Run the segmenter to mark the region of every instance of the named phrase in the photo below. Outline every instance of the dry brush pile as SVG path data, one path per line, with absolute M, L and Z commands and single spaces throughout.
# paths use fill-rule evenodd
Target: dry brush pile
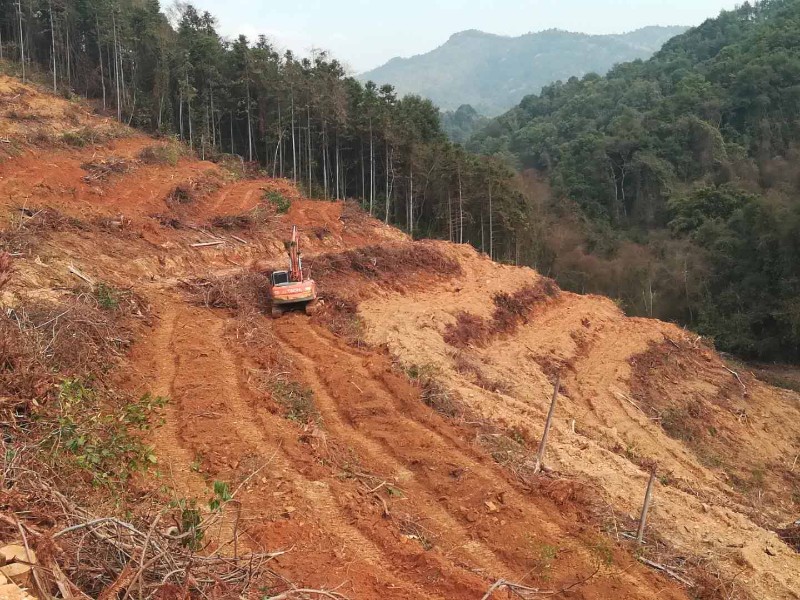
M 462 311 L 457 314 L 455 323 L 448 324 L 444 333 L 444 338 L 447 343 L 458 348 L 465 348 L 471 345 L 484 346 L 499 335 L 512 333 L 521 325 L 527 323 L 536 307 L 558 296 L 560 291 L 554 281 L 541 276 L 534 284 L 528 285 L 513 293 L 500 292 L 493 296 L 494 309 L 490 320 Z

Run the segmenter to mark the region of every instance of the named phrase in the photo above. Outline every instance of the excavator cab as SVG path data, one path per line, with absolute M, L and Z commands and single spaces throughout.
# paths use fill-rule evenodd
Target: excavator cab
M 274 271 L 271 276 L 271 282 L 273 287 L 283 285 L 290 283 L 289 271 Z
M 316 283 L 304 273 L 299 247 L 299 237 L 296 224 L 292 230 L 292 239 L 285 244 L 289 258 L 289 270 L 274 271 L 271 275 L 270 297 L 272 306 L 271 311 L 274 318 L 280 317 L 282 313 L 293 308 L 303 308 L 307 314 L 311 314 L 318 304 Z

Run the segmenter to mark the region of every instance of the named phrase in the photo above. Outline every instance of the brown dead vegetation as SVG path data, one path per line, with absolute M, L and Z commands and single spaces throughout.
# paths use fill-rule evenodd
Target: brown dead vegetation
M 29 587 L 40 598 L 62 595 L 72 598 L 116 598 L 122 595 L 146 598 L 244 598 L 250 586 L 284 590 L 290 584 L 268 567 L 268 563 L 282 553 L 238 553 L 234 556 L 221 555 L 218 548 L 197 552 L 206 545 L 204 534 L 229 518 L 226 513 L 236 511 L 223 499 L 217 509 L 209 510 L 187 501 L 168 503 L 165 497 L 159 505 L 155 499 L 126 519 L 99 516 L 79 505 L 56 489 L 60 482 L 56 473 L 25 474 L 24 465 L 19 461 L 7 471 L 6 484 L 13 482 L 15 486 L 0 500 L 0 534 L 4 540 L 18 540 L 36 553 L 37 561 Z
M 453 352 L 452 356 L 455 369 L 458 373 L 467 377 L 476 385 L 485 390 L 498 393 L 508 393 L 510 390 L 510 386 L 504 382 L 495 380 L 486 375 L 480 361 L 468 355 L 467 351 L 462 350 Z
M 792 547 L 795 551 L 800 552 L 800 520 L 786 527 L 778 529 L 777 532 L 780 538 L 788 545 Z
M 0 291 L 10 281 L 13 270 L 11 254 L 3 251 L 0 255 Z
M 133 171 L 137 166 L 137 162 L 125 158 L 112 156 L 102 159 L 95 159 L 82 164 L 81 168 L 87 171 L 87 175 L 83 177 L 84 181 L 89 182 L 104 181 L 114 174 L 124 174 Z
M 358 315 L 358 304 L 355 300 L 332 292 L 325 293 L 324 306 L 325 310 L 320 313 L 317 317 L 332 333 L 345 339 L 348 344 L 355 346 L 364 346 L 364 327 Z
M 0 398 L 4 404 L 14 406 L 20 404 L 25 404 L 46 394 L 52 384 L 52 380 L 38 354 L 35 341 L 26 335 L 12 319 L 5 315 L 0 315 Z
M 317 282 L 325 309 L 317 317 L 329 330 L 347 340 L 350 345 L 363 346 L 364 328 L 358 313 L 358 304 L 371 289 L 363 284 L 375 285 L 381 289 L 410 290 L 423 288 L 435 280 L 457 276 L 462 272 L 459 262 L 432 245 L 425 243 L 401 243 L 369 246 L 343 252 L 322 254 L 308 259 L 311 275 Z M 356 205 L 360 214 L 364 212 Z
M 268 221 L 270 215 L 264 206 L 258 206 L 248 211 L 234 215 L 222 215 L 214 217 L 211 221 L 211 226 L 226 230 L 254 230 Z
M 757 459 L 751 450 L 739 442 L 751 431 L 750 413 L 759 409 L 752 404 L 750 391 L 756 384 L 755 378 L 743 369 L 737 372 L 729 368 L 713 351 L 699 343 L 693 344 L 685 340 L 668 339 L 652 346 L 648 351 L 632 358 L 631 395 L 629 401 L 660 425 L 667 436 L 680 441 L 689 447 L 702 465 L 720 474 L 732 490 L 730 494 L 753 521 L 768 529 L 773 529 L 788 505 L 796 507 L 799 499 L 795 492 L 800 484 L 800 475 L 784 460 L 767 462 Z M 677 385 L 685 379 L 687 373 L 703 373 L 716 386 L 708 390 L 685 393 L 672 393 L 666 388 Z M 651 376 L 652 372 L 659 372 L 658 379 Z
M 340 219 L 344 224 L 352 225 L 365 224 L 369 222 L 371 218 L 358 202 L 351 200 L 345 200 L 344 203 L 341 214 Z
M 178 184 L 167 194 L 166 201 L 169 206 L 185 205 L 194 203 L 220 189 L 223 183 L 217 174 L 211 173 Z
M 313 275 L 321 285 L 327 288 L 333 288 L 332 282 L 339 282 L 344 277 L 354 275 L 361 279 L 376 283 L 389 289 L 414 289 L 429 284 L 431 279 L 461 275 L 461 267 L 457 260 L 445 254 L 432 245 L 424 243 L 406 243 L 404 244 L 367 246 L 339 253 L 321 254 L 309 260 Z
M 4 331 L 11 332 L 16 328 L 20 333 L 7 340 L 7 344 L 0 352 L 0 362 L 7 364 L 34 364 L 28 355 L 30 348 L 34 348 L 40 362 L 65 375 L 71 376 L 94 371 L 104 372 L 132 343 L 131 330 L 121 322 L 134 315 L 143 317 L 148 309 L 144 302 L 130 292 L 119 292 L 101 283 L 93 292 L 81 292 L 57 302 L 37 301 L 28 301 L 0 316 Z M 17 369 L 11 369 L 8 374 L 12 380 Z M 22 372 L 29 370 L 23 367 Z
M 53 232 L 72 230 L 84 230 L 88 228 L 87 224 L 76 218 L 67 216 L 55 209 L 48 207 L 34 208 L 20 207 L 14 212 L 10 224 L 5 228 L 0 230 L 0 250 L 13 254 L 28 252 L 36 247 L 48 237 Z
M 219 277 L 213 276 L 183 282 L 183 286 L 191 295 L 196 302 L 208 308 L 222 308 L 235 310 L 239 313 L 253 311 L 266 311 L 269 307 L 268 295 L 269 285 L 269 276 L 255 271 L 245 271 L 232 275 Z
M 532 312 L 536 307 L 550 299 L 558 296 L 560 291 L 554 281 L 541 276 L 533 285 L 528 285 L 513 293 L 500 292 L 493 296 L 494 308 L 491 319 L 487 319 L 461 311 L 457 314 L 455 323 L 448 324 L 444 333 L 444 338 L 447 343 L 458 348 L 464 348 L 471 345 L 484 346 L 496 336 L 513 333 L 519 325 L 527 323 Z

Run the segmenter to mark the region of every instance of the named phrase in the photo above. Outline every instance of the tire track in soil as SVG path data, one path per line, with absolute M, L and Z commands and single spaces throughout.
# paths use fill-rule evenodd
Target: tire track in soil
M 511 572 L 512 568 L 478 539 L 474 539 L 458 517 L 450 513 L 437 497 L 436 491 L 419 484 L 418 467 L 399 460 L 383 440 L 360 432 L 373 429 L 367 422 L 372 415 L 383 415 L 381 419 L 392 419 L 398 430 L 419 430 L 415 423 L 399 414 L 389 415 L 385 409 L 388 395 L 382 390 L 376 389 L 375 382 L 359 375 L 348 361 L 348 351 L 328 345 L 325 349 L 327 360 L 318 353 L 310 353 L 307 347 L 297 342 L 303 335 L 324 344 L 319 335 L 306 323 L 294 323 L 292 315 L 287 315 L 275 329 L 295 362 L 300 367 L 314 393 L 315 401 L 322 415 L 326 430 L 335 438 L 356 450 L 359 456 L 367 460 L 375 472 L 387 474 L 395 478 L 400 488 L 410 491 L 414 501 L 424 505 L 424 514 L 431 517 L 436 526 L 436 533 L 459 541 L 453 546 L 461 549 L 460 561 L 469 564 L 474 564 L 493 575 Z M 358 409 L 343 408 L 340 393 L 333 390 L 333 386 L 343 383 L 351 386 L 354 393 L 360 393 Z M 347 381 L 331 382 L 327 377 L 322 363 L 332 364 L 345 375 Z M 422 444 L 426 444 L 434 434 L 428 430 L 414 437 Z
M 564 529 L 553 523 L 553 515 L 545 513 L 516 491 L 504 476 L 496 476 L 494 463 L 489 463 L 470 448 L 470 443 L 447 431 L 447 425 L 433 424 L 437 419 L 421 402 L 412 387 L 387 373 L 391 365 L 378 363 L 373 356 L 344 346 L 306 322 L 303 317 L 289 315 L 276 323 L 276 331 L 304 372 L 319 404 L 327 430 L 353 447 L 379 471 L 398 475 L 398 484 L 425 515 L 432 515 L 439 535 L 461 551 L 458 562 L 475 565 L 491 576 L 522 576 L 529 570 L 529 559 L 524 550 L 530 543 L 527 532 L 568 545 Z M 486 501 L 501 505 L 501 518 L 487 514 Z M 525 522 L 525 533 L 521 534 L 520 522 Z
M 447 554 L 458 568 L 464 565 L 491 578 L 503 577 L 511 580 L 531 574 L 531 548 L 538 544 L 554 544 L 565 552 L 559 568 L 550 574 L 555 579 L 573 580 L 583 572 L 592 572 L 596 559 L 588 549 L 598 541 L 581 523 L 585 518 L 581 510 L 524 492 L 492 460 L 476 449 L 457 429 L 424 406 L 413 386 L 392 372 L 391 362 L 384 356 L 351 348 L 299 315 L 288 315 L 275 323 L 275 331 L 302 371 L 313 390 L 327 430 L 357 449 L 370 466 L 396 473 L 411 472 L 411 477 L 397 483 L 408 495 L 407 501 L 420 513 L 430 517 L 438 535 L 437 545 L 453 547 Z M 599 587 L 615 586 L 623 581 L 632 589 L 641 589 L 645 579 L 652 583 L 651 574 L 639 572 L 633 566 L 609 574 L 595 584 Z M 487 500 L 497 505 L 500 513 L 487 509 Z M 643 591 L 633 597 L 650 597 L 649 591 Z
M 195 498 L 199 498 L 206 493 L 207 489 L 203 478 L 190 470 L 194 459 L 189 450 L 182 441 L 179 432 L 181 408 L 175 395 L 175 381 L 177 374 L 179 360 L 175 350 L 173 341 L 178 313 L 169 303 L 159 318 L 159 324 L 152 336 L 152 355 L 155 359 L 155 373 L 156 379 L 153 389 L 154 395 L 170 399 L 165 408 L 165 421 L 160 427 L 154 428 L 152 437 L 161 468 L 165 466 L 173 488 L 179 493 Z
M 351 515 L 341 508 L 331 485 L 324 481 L 306 478 L 292 461 L 291 453 L 283 449 L 280 433 L 270 437 L 266 432 L 274 431 L 275 424 L 255 412 L 247 385 L 242 380 L 236 358 L 227 348 L 224 337 L 225 321 L 210 311 L 186 306 L 170 306 L 165 310 L 159 330 L 155 337 L 155 350 L 160 358 L 157 393 L 170 392 L 173 398 L 172 407 L 167 413 L 167 422 L 156 436 L 157 447 L 169 461 L 181 492 L 203 499 L 209 494 L 209 487 L 188 467 L 201 456 L 211 472 L 231 475 L 242 463 L 271 465 L 267 477 L 278 474 L 277 480 L 289 481 L 294 494 L 301 497 L 314 513 L 308 517 L 315 521 L 314 530 L 324 532 L 327 547 L 339 548 L 338 555 L 350 554 L 374 580 L 372 590 L 377 586 L 383 595 L 391 591 L 391 598 L 451 598 L 451 594 L 431 592 L 429 582 L 416 564 L 397 565 L 397 554 L 387 554 L 360 530 Z M 267 493 L 241 495 L 243 509 L 250 519 L 262 524 L 273 520 L 276 512 L 275 500 Z M 289 427 L 283 419 L 276 417 L 278 427 Z M 277 489 L 277 485 L 269 485 L 267 489 Z

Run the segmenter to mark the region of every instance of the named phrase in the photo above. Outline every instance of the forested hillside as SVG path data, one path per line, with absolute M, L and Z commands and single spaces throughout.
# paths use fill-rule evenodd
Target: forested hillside
M 400 93 L 414 93 L 430 99 L 445 110 L 455 110 L 463 104 L 470 104 L 482 115 L 495 116 L 512 107 L 526 95 L 539 92 L 542 87 L 554 81 L 591 72 L 606 73 L 614 64 L 639 58 L 648 58 L 670 38 L 685 31 L 686 27 L 665 27 L 651 26 L 625 34 L 605 35 L 590 35 L 557 30 L 550 30 L 513 37 L 496 35 L 474 30 L 454 34 L 446 43 L 428 53 L 408 58 L 395 58 L 384 65 L 359 76 L 359 80 L 393 84 Z
M 441 113 L 441 120 L 443 129 L 449 139 L 457 143 L 462 144 L 468 141 L 473 134 L 487 125 L 490 119 L 481 115 L 470 105 L 463 105 L 454 111 L 445 111 Z
M 203 158 L 215 160 L 225 152 L 262 167 L 267 173 L 297 180 L 310 195 L 325 198 L 360 198 L 368 212 L 415 234 L 478 242 L 496 258 L 513 258 L 517 231 L 525 227 L 505 206 L 519 206 L 520 196 L 512 187 L 512 171 L 494 159 L 471 156 L 445 139 L 436 106 L 417 96 L 399 98 L 391 86 L 364 85 L 346 75 L 341 63 L 320 51 L 311 60 L 277 52 L 264 35 L 253 41 L 242 36 L 231 42 L 219 37 L 213 15 L 182 3 L 171 21 L 160 10 L 158 0 L 83 0 L 75 3 L 62 0 L 0 0 L 0 46 L 5 66 L 24 78 L 35 78 L 68 96 L 76 94 L 92 99 L 124 123 L 180 137 Z
M 796 0 L 767 0 L 728 12 L 668 42 L 652 59 L 619 65 L 605 77 L 590 75 L 551 85 L 490 124 L 470 141 L 470 148 L 489 154 L 512 153 L 521 168 L 533 168 L 548 175 L 557 198 L 540 222 L 542 239 L 536 263 L 569 287 L 606 293 L 621 299 L 630 311 L 678 320 L 714 337 L 721 348 L 748 355 L 784 359 L 800 356 L 800 172 L 797 161 L 800 138 L 800 3 Z

